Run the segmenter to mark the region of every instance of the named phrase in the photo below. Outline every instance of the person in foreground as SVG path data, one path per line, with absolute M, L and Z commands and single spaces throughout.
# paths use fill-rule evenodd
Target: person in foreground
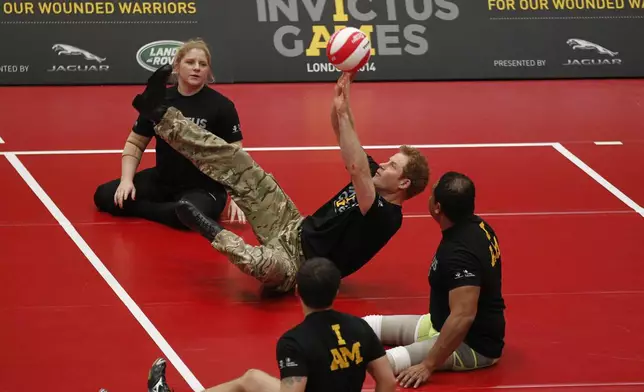
M 177 207 L 177 215 L 182 222 L 200 233 L 242 271 L 263 283 L 265 288 L 279 292 L 287 292 L 293 288 L 295 275 L 302 261 L 314 257 L 324 257 L 333 261 L 345 277 L 360 269 L 388 242 L 402 225 L 402 202 L 420 194 L 428 184 L 429 170 L 426 158 L 415 148 L 404 146 L 385 163 L 378 165 L 361 147 L 355 129 L 349 102 L 350 75 L 344 73 L 336 85 L 331 114 L 331 120 L 351 182 L 311 216 L 303 217 L 272 175 L 264 171 L 244 150 L 204 130 L 186 119 L 178 109 L 169 107 L 162 94 L 167 76 L 167 69 L 161 68 L 150 77 L 144 93 L 136 96 L 132 104 L 142 115 L 155 123 L 155 132 L 175 149 L 193 162 L 201 171 L 229 188 L 231 196 L 246 215 L 260 246 L 249 246 L 237 235 L 223 228 L 216 222 L 203 214 L 189 201 L 182 201 Z
M 121 156 L 121 177 L 97 186 L 94 196 L 94 202 L 98 210 L 116 216 L 138 217 L 179 229 L 186 229 L 176 216 L 175 207 L 178 199 L 188 200 L 206 215 L 213 219 L 219 219 L 226 205 L 228 197 L 225 187 L 201 172 L 160 138 L 156 137 L 156 166 L 136 172 L 146 148 L 155 135 L 153 124 L 145 118 L 139 116 L 128 136 Z M 237 109 L 230 99 L 208 86 L 208 82 L 213 79 L 210 50 L 203 40 L 196 39 L 185 42 L 178 50 L 172 65 L 173 83 L 164 92 L 168 100 L 191 120 L 230 143 L 241 145 L 243 139 Z M 233 201 L 229 205 L 229 218 L 234 221 L 237 216 L 242 224 L 245 218 Z
M 429 380 L 433 372 L 441 370 L 462 371 L 478 369 L 495 365 L 503 353 L 505 334 L 505 305 L 502 293 L 502 263 L 498 239 L 492 227 L 474 213 L 475 205 L 475 187 L 473 181 L 462 173 L 446 172 L 433 187 L 429 204 L 430 212 L 442 231 L 442 238 L 432 262 L 429 275 L 430 293 L 429 314 L 388 316 L 370 315 L 364 317 L 384 345 L 397 346 L 387 350 L 387 356 L 399 383 L 404 387 L 416 387 Z
M 304 262 L 296 277 L 296 288 L 304 314 L 304 320 L 283 334 L 278 340 L 276 350 L 276 361 L 279 368 L 280 378 L 275 378 L 260 370 L 251 369 L 241 377 L 206 390 L 211 392 L 361 392 L 368 371 L 376 383 L 375 392 L 393 392 L 396 388 L 396 380 L 386 357 L 384 348 L 371 328 L 362 318 L 333 310 L 333 303 L 338 292 L 341 280 L 341 273 L 332 262 L 323 258 L 314 258 Z M 170 390 L 165 377 L 166 359 L 160 358 L 153 363 L 148 376 L 148 392 L 165 392 Z

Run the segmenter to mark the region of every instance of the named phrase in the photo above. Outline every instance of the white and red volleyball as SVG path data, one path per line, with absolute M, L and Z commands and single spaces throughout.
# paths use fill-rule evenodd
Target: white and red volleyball
M 351 27 L 345 27 L 335 32 L 328 41 L 326 53 L 330 63 L 340 70 L 346 72 L 356 72 L 366 64 L 371 55 L 371 43 L 367 36 L 358 29 Z

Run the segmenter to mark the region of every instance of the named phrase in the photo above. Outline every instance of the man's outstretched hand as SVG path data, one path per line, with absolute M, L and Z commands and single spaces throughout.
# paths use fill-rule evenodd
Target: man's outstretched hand
M 343 73 L 338 80 L 335 86 L 334 105 L 336 110 L 338 114 L 343 114 L 348 112 L 349 107 L 350 85 L 352 81 L 355 77 L 355 74 Z

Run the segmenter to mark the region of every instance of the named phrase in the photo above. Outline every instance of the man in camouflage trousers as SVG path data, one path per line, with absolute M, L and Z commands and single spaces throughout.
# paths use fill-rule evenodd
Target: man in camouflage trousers
M 205 131 L 186 118 L 177 109 L 170 107 L 163 118 L 155 127 L 156 132 L 175 149 L 195 163 L 199 169 L 228 188 L 231 197 L 245 214 L 261 246 L 248 246 L 242 238 L 228 230 L 222 230 L 217 233 L 207 229 L 204 234 L 210 240 L 213 247 L 228 257 L 230 261 L 244 272 L 258 279 L 268 286 L 276 286 L 278 291 L 287 291 L 292 287 L 296 272 L 302 259 L 302 252 L 299 239 L 299 229 L 302 222 L 301 214 L 290 198 L 282 190 L 272 175 L 266 172 L 241 148 Z M 192 216 L 194 206 L 186 202 L 181 205 L 177 211 L 179 217 L 189 227 L 195 228 Z M 202 225 L 208 225 L 213 223 L 202 221 Z M 204 219 L 200 214 L 196 217 Z
M 260 244 L 256 246 L 247 245 L 241 237 L 221 227 L 218 223 L 202 214 L 196 207 L 187 201 L 179 204 L 175 212 L 183 223 L 209 240 L 213 247 L 222 253 L 243 272 L 254 277 L 267 287 L 280 292 L 287 292 L 294 288 L 295 276 L 302 262 L 313 257 L 324 257 L 333 261 L 345 277 L 355 272 L 370 260 L 398 230 L 402 222 L 402 202 L 424 191 L 428 182 L 429 170 L 426 160 L 418 150 L 404 145 L 387 163 L 379 165 L 365 153 L 358 141 L 349 104 L 349 87 L 351 75 L 343 75 L 336 86 L 331 118 L 333 128 L 340 145 L 344 161 L 352 181 L 310 217 L 303 217 L 272 175 L 266 172 L 242 149 L 208 132 L 184 117 L 180 111 L 167 105 L 164 99 L 165 86 L 172 68 L 164 65 L 149 78 L 145 91 L 134 99 L 133 105 L 141 115 L 155 123 L 155 132 L 175 149 L 211 178 L 227 187 L 231 197 L 245 214 Z

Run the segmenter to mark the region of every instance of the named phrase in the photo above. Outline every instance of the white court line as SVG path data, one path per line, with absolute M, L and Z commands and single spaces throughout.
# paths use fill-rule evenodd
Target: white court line
M 468 387 L 467 390 L 478 390 L 501 389 L 533 389 L 566 388 L 584 388 L 615 387 L 638 386 L 644 386 L 644 382 L 617 382 L 613 383 L 585 383 L 553 384 L 531 384 L 509 385 L 505 385 L 481 387 Z M 374 392 L 375 388 L 363 388 L 361 392 Z
M 598 291 L 594 292 L 590 291 L 580 292 L 555 292 L 533 293 L 503 293 L 504 297 L 512 298 L 513 297 L 546 297 L 569 296 L 589 296 L 640 295 L 644 294 L 644 291 Z M 338 297 L 335 301 L 339 303 L 360 302 L 364 303 L 364 301 L 398 301 L 421 300 L 426 301 L 428 297 L 426 294 L 421 296 L 398 296 L 376 297 Z M 263 300 L 239 300 L 237 301 L 232 301 L 231 304 L 262 304 Z M 165 305 L 182 306 L 184 302 L 166 302 Z
M 592 178 L 615 196 L 625 204 L 634 210 L 644 218 L 644 209 L 604 178 L 600 175 L 584 162 L 564 147 L 559 143 L 555 143 L 553 147 Z
M 644 382 L 617 382 L 613 383 L 577 383 L 555 384 L 533 384 L 511 385 L 504 385 L 488 387 L 480 387 L 480 389 L 532 389 L 555 388 L 574 388 L 609 387 L 632 386 L 644 386 Z
M 175 352 L 164 338 L 116 279 L 109 271 L 77 231 L 18 158 L 15 154 L 5 153 L 6 158 L 62 227 L 68 235 L 120 299 L 157 345 L 194 391 L 202 391 L 204 388 Z
M 636 214 L 636 212 L 631 210 L 597 210 L 595 211 L 559 211 L 515 212 L 510 212 L 478 213 L 477 215 L 481 217 L 515 217 L 538 216 L 563 216 L 586 215 L 623 215 Z M 76 226 L 95 226 L 118 225 L 134 225 L 145 224 L 145 221 L 137 221 L 119 222 L 115 221 L 103 222 L 91 222 L 75 221 Z M 57 226 L 57 223 L 0 223 L 0 227 L 36 227 Z M 418 219 L 426 219 L 433 217 L 429 214 L 403 214 L 403 218 Z M 238 225 L 238 221 L 232 222 L 226 218 L 220 221 L 225 224 L 231 224 Z
M 4 144 L 5 143 L 3 139 L 0 137 L 0 144 Z
M 540 389 L 563 388 L 589 388 L 612 387 L 642 386 L 644 386 L 644 382 L 615 382 L 613 383 L 573 383 L 551 384 L 529 384 L 507 385 L 472 387 L 465 388 L 468 390 L 478 390 L 501 389 Z M 370 388 L 364 388 L 361 392 L 372 392 L 376 389 Z
M 412 144 L 411 146 L 421 149 L 439 149 L 462 148 L 508 148 L 531 147 L 547 147 L 554 146 L 555 143 L 547 142 L 539 142 L 535 143 L 485 143 L 463 144 Z M 121 154 L 122 150 L 103 149 L 99 150 L 46 150 L 22 151 L 0 152 L 0 154 L 29 155 L 81 155 L 104 154 Z M 329 151 L 340 150 L 339 146 L 335 145 L 333 146 L 310 146 L 272 147 L 244 147 L 244 150 L 250 152 L 273 152 L 296 151 Z M 368 145 L 362 147 L 366 150 L 376 150 L 397 149 L 401 145 Z M 151 149 L 147 149 L 144 153 L 154 153 L 155 151 Z
M 622 145 L 624 144 L 620 141 L 595 141 L 594 144 L 599 146 L 612 145 Z
M 548 211 L 526 212 L 514 212 L 482 213 L 477 214 L 478 216 L 485 217 L 502 217 L 507 216 L 511 217 L 532 216 L 550 216 L 573 215 L 591 215 L 614 214 L 633 214 L 635 211 L 627 210 L 597 210 L 595 211 Z M 405 218 L 430 218 L 431 214 L 407 214 L 402 216 Z

